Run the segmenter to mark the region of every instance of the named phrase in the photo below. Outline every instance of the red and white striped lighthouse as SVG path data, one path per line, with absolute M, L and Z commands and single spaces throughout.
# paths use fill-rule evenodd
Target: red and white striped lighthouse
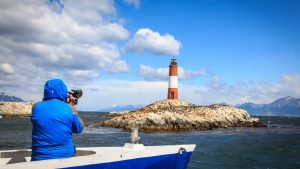
M 178 76 L 177 78 L 178 72 L 178 66 L 175 58 L 173 57 L 171 60 L 171 62 L 169 66 L 169 80 L 168 95 L 168 99 L 178 99 Z

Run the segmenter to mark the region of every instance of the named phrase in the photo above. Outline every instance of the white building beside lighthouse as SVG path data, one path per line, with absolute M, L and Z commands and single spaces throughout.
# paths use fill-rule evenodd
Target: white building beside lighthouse
M 173 57 L 171 60 L 171 62 L 169 66 L 169 79 L 168 94 L 167 98 L 170 99 L 178 99 L 178 66 L 175 58 Z

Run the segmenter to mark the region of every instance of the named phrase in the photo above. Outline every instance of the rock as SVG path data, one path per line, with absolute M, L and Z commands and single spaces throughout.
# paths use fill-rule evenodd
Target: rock
M 0 102 L 0 115 L 2 115 L 4 117 L 30 117 L 31 115 L 31 113 L 32 105 L 35 103 L 31 102 Z
M 190 130 L 207 130 L 217 128 L 240 127 L 267 127 L 260 122 L 258 118 L 251 118 L 249 114 L 245 110 L 226 105 L 199 106 L 180 100 L 162 100 L 149 105 L 140 109 L 126 113 L 103 122 L 101 126 L 107 127 L 122 128 L 128 130 L 134 127 L 138 127 L 142 131 L 167 131 Z

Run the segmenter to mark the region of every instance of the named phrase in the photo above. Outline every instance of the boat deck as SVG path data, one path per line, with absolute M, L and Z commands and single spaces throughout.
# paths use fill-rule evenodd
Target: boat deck
M 0 168 L 12 168 L 16 169 L 21 168 L 39 168 L 42 166 L 47 166 L 47 168 L 64 168 L 104 163 L 110 163 L 118 161 L 130 160 L 140 158 L 146 158 L 165 155 L 171 154 L 175 154 L 183 152 L 191 152 L 195 149 L 195 145 L 177 145 L 155 146 L 145 146 L 141 144 L 131 144 L 127 143 L 122 147 L 78 147 L 76 150 L 76 154 L 74 157 L 62 159 L 58 159 L 38 161 L 31 161 L 31 149 L 17 150 L 10 150 L 0 151 Z

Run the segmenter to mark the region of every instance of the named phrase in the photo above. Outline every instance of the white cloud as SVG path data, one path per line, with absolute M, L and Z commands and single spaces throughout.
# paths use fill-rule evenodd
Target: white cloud
M 140 0 L 124 0 L 122 1 L 129 5 L 133 5 L 136 9 L 139 8 L 140 4 Z
M 150 66 L 141 64 L 139 70 L 138 74 L 143 77 L 148 81 L 156 81 L 167 80 L 169 77 L 169 68 L 158 68 L 156 69 Z M 179 80 L 186 80 L 198 77 L 206 76 L 208 74 L 208 70 L 204 68 L 199 70 L 194 71 L 190 70 L 185 70 L 184 68 L 180 67 L 178 67 L 178 76 Z
M 225 102 L 229 104 L 239 104 L 247 102 L 258 103 L 269 103 L 278 99 L 286 96 L 290 96 L 298 98 L 300 95 L 300 91 L 299 87 L 300 81 L 300 74 L 283 74 L 280 78 L 276 83 L 256 82 L 246 81 L 238 81 L 234 84 L 228 84 L 224 82 L 221 78 L 217 77 L 213 77 L 211 81 L 201 86 L 195 86 L 183 87 L 185 91 L 187 89 L 189 90 L 189 94 L 184 96 L 187 98 L 191 95 L 193 100 L 197 100 L 198 103 L 206 104 L 219 103 Z
M 299 88 L 300 80 L 300 74 L 296 74 L 296 73 L 294 74 L 285 74 L 280 78 L 279 83 L 280 84 L 276 85 L 271 89 L 270 90 L 274 93 L 283 94 L 287 93 L 287 95 L 292 96 L 300 96 L 300 86 Z
M 99 110 L 108 107 L 112 105 L 123 105 L 136 104 L 140 104 L 144 105 L 149 104 L 155 101 L 165 99 L 167 95 L 167 89 L 168 85 L 167 82 L 157 82 L 135 81 L 113 80 L 97 80 L 99 81 L 94 81 L 88 85 L 82 86 L 84 93 L 83 98 L 79 102 L 79 109 L 84 110 Z
M 78 78 L 91 78 L 98 77 L 98 73 L 94 71 L 90 70 L 75 70 L 71 72 L 70 71 L 70 75 Z
M 150 29 L 146 28 L 143 28 L 138 30 L 130 41 L 126 44 L 125 48 L 124 48 L 126 52 L 130 52 L 147 53 L 156 54 L 160 55 L 175 56 L 179 55 L 181 46 L 181 43 L 174 38 L 175 37 L 169 34 L 162 35 L 161 36 L 159 32 L 155 32 Z
M 15 85 L 15 89 L 25 84 L 28 86 L 33 86 L 40 83 L 43 84 L 47 79 L 54 78 L 61 78 L 67 81 L 76 80 L 72 83 L 77 83 L 88 82 L 98 77 L 101 71 L 112 73 L 120 73 L 127 72 L 129 68 L 126 61 L 121 58 L 118 43 L 124 41 L 129 37 L 129 33 L 118 20 L 115 7 L 114 1 L 110 0 L 82 0 L 74 1 L 70 0 L 58 1 L 45 1 L 33 0 L 23 1 L 11 0 L 9 1 L 0 1 L 0 87 L 4 90 L 12 90 Z
M 116 61 L 112 63 L 105 65 L 105 66 L 104 70 L 108 72 L 109 73 L 127 72 L 129 69 L 129 68 L 125 61 L 119 60 L 117 61 Z
M 194 71 L 190 70 L 185 70 L 184 68 L 180 67 L 178 69 L 178 76 L 180 80 L 186 80 L 198 77 L 202 77 L 208 75 L 209 72 L 208 69 L 204 68 Z
M 169 72 L 168 68 L 160 68 L 156 69 L 150 66 L 141 64 L 139 70 L 138 74 L 143 77 L 146 79 L 144 80 L 151 81 L 159 81 L 168 79 L 168 72 Z
M 14 73 L 14 69 L 13 68 L 10 64 L 6 63 L 1 63 L 0 66 L 0 71 L 6 74 L 13 74 Z

